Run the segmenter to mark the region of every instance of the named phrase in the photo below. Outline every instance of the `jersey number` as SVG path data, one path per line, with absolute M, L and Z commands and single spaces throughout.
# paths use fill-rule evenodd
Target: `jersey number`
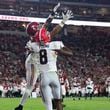
M 43 50 L 40 50 L 39 54 L 40 52 L 40 64 L 47 64 L 48 60 L 47 57 L 47 53 L 46 49 L 41 49 Z

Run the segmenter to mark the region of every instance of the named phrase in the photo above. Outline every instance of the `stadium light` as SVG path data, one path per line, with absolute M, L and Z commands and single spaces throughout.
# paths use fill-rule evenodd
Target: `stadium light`
M 110 27 L 110 22 L 104 22 L 92 21 L 88 21 L 74 20 L 69 20 L 65 23 L 68 25 L 84 26 L 97 26 L 106 27 Z M 46 18 L 40 18 L 30 17 L 16 16 L 2 15 L 0 15 L 0 20 L 4 20 L 17 21 L 29 22 L 38 21 L 36 22 L 44 23 L 46 20 Z M 62 21 L 59 19 L 54 19 L 52 23 L 57 24 L 58 24 Z

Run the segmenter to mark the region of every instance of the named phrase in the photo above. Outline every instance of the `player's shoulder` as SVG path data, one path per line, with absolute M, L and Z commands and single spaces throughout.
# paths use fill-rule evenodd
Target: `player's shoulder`
M 60 48 L 64 47 L 64 45 L 62 41 L 52 41 L 51 43 L 50 41 L 49 47 L 51 48 L 58 49 L 62 49 Z
M 30 40 L 25 44 L 30 45 L 39 45 L 37 42 L 33 42 Z
M 53 41 L 49 43 L 51 44 L 49 45 L 54 45 L 63 44 L 63 42 L 61 41 Z

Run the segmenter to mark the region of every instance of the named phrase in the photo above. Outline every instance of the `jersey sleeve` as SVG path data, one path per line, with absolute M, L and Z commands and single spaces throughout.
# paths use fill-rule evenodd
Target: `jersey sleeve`
M 32 49 L 31 42 L 31 41 L 29 41 L 27 42 L 25 47 L 31 50 Z
M 33 52 L 39 52 L 39 46 L 37 42 L 34 42 L 28 41 L 25 47 L 25 49 L 26 47 L 28 51 Z
M 49 46 L 50 46 L 50 49 L 57 50 L 59 50 L 64 47 L 64 45 L 62 41 L 55 41 L 51 42 Z

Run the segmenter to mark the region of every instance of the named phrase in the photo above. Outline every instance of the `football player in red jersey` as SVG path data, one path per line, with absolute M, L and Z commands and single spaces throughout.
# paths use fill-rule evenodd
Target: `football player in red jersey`
M 53 19 L 55 14 L 51 13 L 53 14 L 49 15 L 49 16 L 45 23 L 41 26 L 39 23 L 35 22 L 29 23 L 27 27 L 27 33 L 30 37 L 30 40 L 33 42 L 38 42 L 46 44 L 46 43 L 50 42 L 53 37 L 55 37 L 55 35 L 59 33 L 65 24 L 66 21 L 72 17 L 72 13 L 71 10 L 67 10 L 67 13 L 66 14 L 62 13 L 63 19 L 61 22 L 62 23 L 60 23 L 54 27 L 52 31 L 49 32 L 47 28 L 49 24 L 50 24 Z M 57 6 L 57 8 L 61 5 L 59 4 L 53 9 L 55 9 L 54 11 L 56 11 L 56 9 Z
M 53 33 L 55 34 L 59 32 L 56 31 L 59 29 L 55 29 L 58 27 L 54 28 L 55 31 L 54 32 L 52 31 L 53 32 L 48 32 L 47 30 L 48 26 L 52 21 L 58 8 L 60 7 L 60 3 L 59 3 L 54 7 L 53 11 L 49 16 L 44 24 L 42 26 L 40 23 L 36 22 L 32 22 L 27 25 L 27 27 L 26 31 L 29 36 L 30 36 L 30 40 L 35 42 L 39 42 L 40 41 L 41 42 L 42 41 L 46 43 L 50 41 L 51 40 L 50 37 L 51 35 L 51 37 L 54 36 Z

